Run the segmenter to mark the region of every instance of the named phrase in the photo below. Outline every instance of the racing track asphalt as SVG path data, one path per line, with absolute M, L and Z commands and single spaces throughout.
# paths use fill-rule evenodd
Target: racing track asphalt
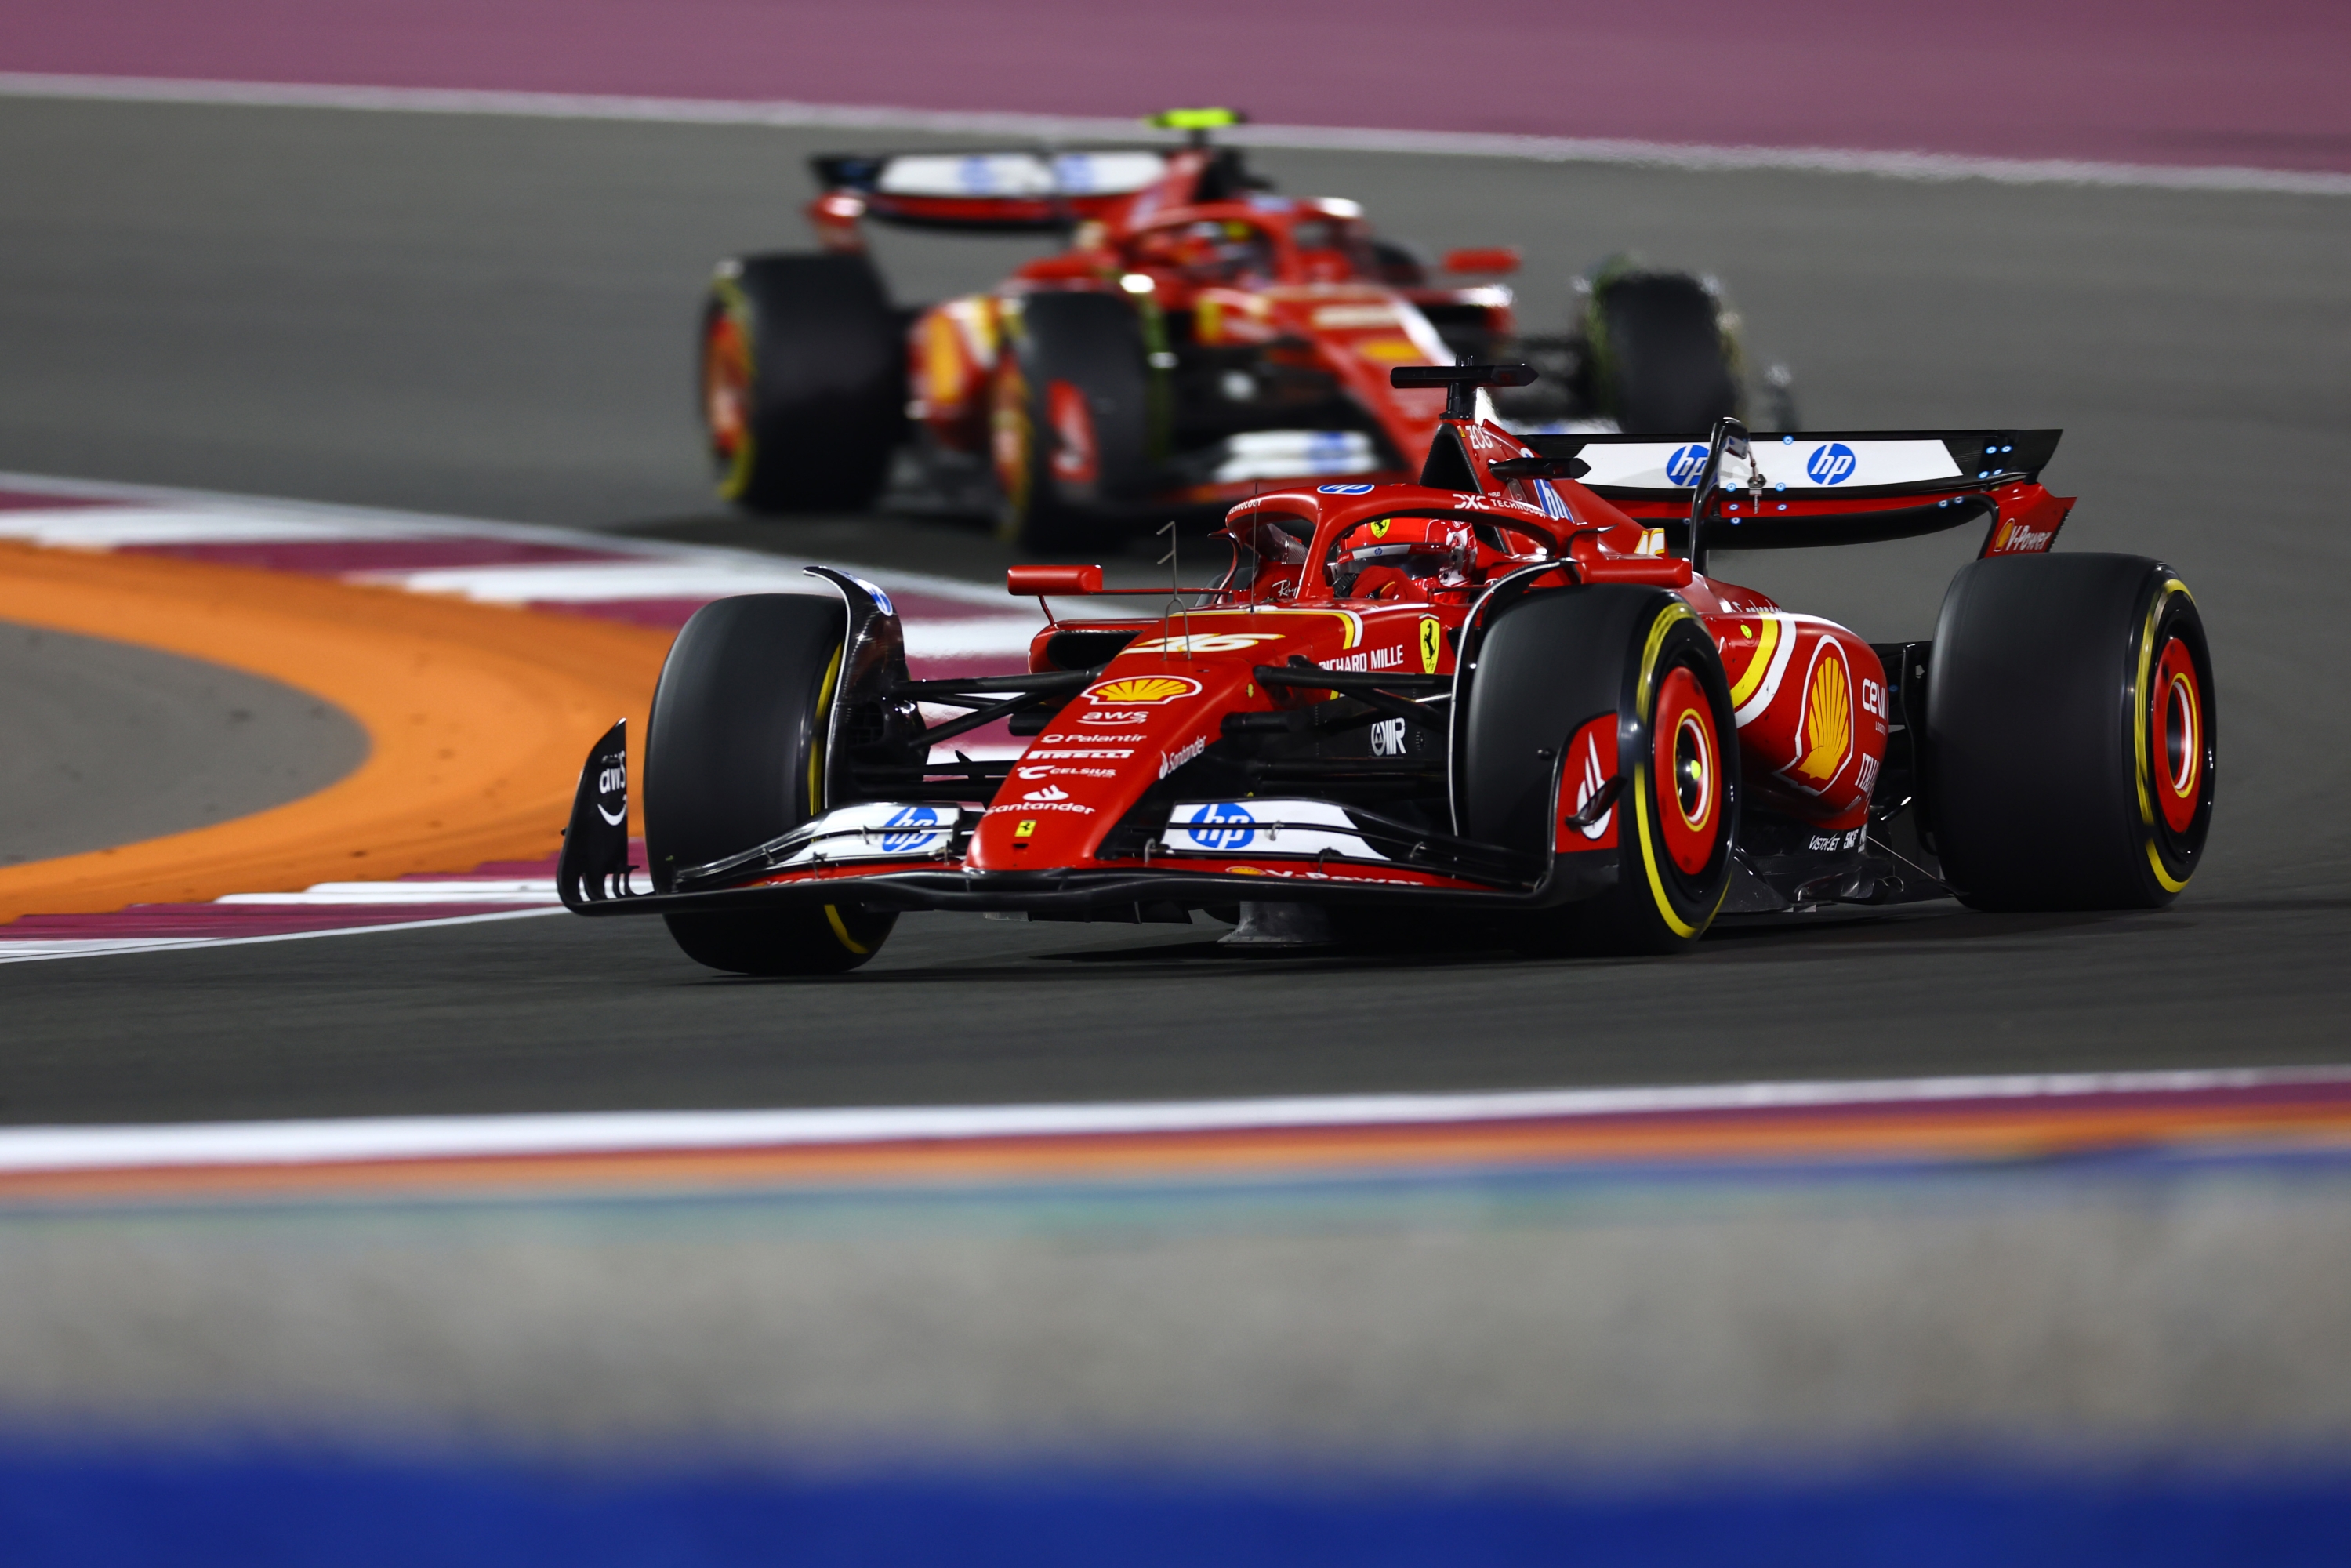
M 1420 959 L 1240 961 L 1215 952 L 1212 929 L 1032 926 L 939 917 L 911 918 L 877 964 L 850 981 L 789 988 L 705 978 L 651 925 L 565 919 L 9 967 L 0 973 L 0 1119 L 27 1121 L 638 1104 L 703 1105 L 1210 1093 L 2340 1060 L 2349 852 L 2337 788 L 2351 745 L 2331 669 L 2347 549 L 2332 489 L 2350 454 L 2351 204 L 2328 199 L 1291 153 L 1259 158 L 1289 188 L 1353 194 L 1402 235 L 1524 246 L 1528 317 L 1557 319 L 1568 271 L 1622 244 L 1726 279 L 1760 354 L 1792 361 L 1811 426 L 2065 425 L 2053 485 L 2084 497 L 2064 545 L 2164 555 L 2197 589 L 2220 662 L 2224 777 L 2210 864 L 2173 912 L 2117 917 L 1990 918 L 1935 906 L 1816 931 L 1725 935 L 1683 963 L 1531 965 L 1435 953 Z M 985 577 L 1007 558 L 968 526 L 906 519 L 746 525 L 704 504 L 686 392 L 693 305 L 710 258 L 752 243 L 796 243 L 800 154 L 843 139 L 767 130 L 1 101 L 0 466 L 691 535 Z M 1878 636 L 1922 635 L 1965 541 L 1944 539 L 1730 566 L 1729 572 Z M 1017 245 L 890 238 L 883 252 L 906 298 L 985 282 Z

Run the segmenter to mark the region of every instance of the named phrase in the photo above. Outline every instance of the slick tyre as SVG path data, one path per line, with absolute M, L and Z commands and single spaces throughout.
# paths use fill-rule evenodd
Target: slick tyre
M 1681 274 L 1632 273 L 1603 279 L 1593 289 L 1585 321 L 1593 402 L 1627 434 L 1705 435 L 1719 417 L 1740 413 L 1740 376 L 1734 342 L 1722 326 L 1719 302 L 1698 281 Z
M 2209 649 L 2195 601 L 2169 567 L 2144 557 L 2064 553 L 1974 561 L 1954 577 L 1939 612 L 1928 677 L 1925 806 L 1945 877 L 1967 904 L 1986 910 L 2111 910 L 2163 906 L 2182 891 L 2202 859 L 2213 806 L 2217 765 L 2217 707 Z
M 823 810 L 823 745 L 847 628 L 844 612 L 831 597 L 775 594 L 733 597 L 704 606 L 680 632 L 664 665 L 652 705 L 644 774 L 644 809 L 648 854 L 657 892 L 673 892 L 675 873 L 769 841 Z M 665 915 L 671 935 L 689 957 L 712 968 L 755 976 L 839 974 L 863 964 L 888 936 L 896 917 L 845 904 L 765 912 L 684 913 Z
M 704 308 L 700 348 L 700 398 L 717 490 L 725 500 L 758 512 L 862 509 L 871 503 L 884 479 L 892 453 L 903 436 L 905 381 L 903 333 L 872 264 L 862 255 L 810 254 L 750 256 L 721 266 Z
M 1681 599 L 1659 590 L 1622 585 L 1585 585 L 1534 594 L 1500 611 L 1479 647 L 1459 722 L 1457 814 L 1462 834 L 1541 859 L 1557 852 L 1569 875 L 1599 890 L 1583 901 L 1518 919 L 1512 940 L 1528 952 L 1674 953 L 1690 947 L 1708 926 L 1728 889 L 1741 799 L 1734 713 L 1718 653 L 1702 622 Z M 1614 777 L 1614 804 L 1587 835 L 1562 821 Z
M 1154 389 L 1141 318 L 1123 295 L 1072 292 L 1029 295 L 1018 312 L 1007 312 L 1008 341 L 992 392 L 992 455 L 1000 493 L 999 534 L 1006 542 L 1045 554 L 1093 548 L 1115 524 L 1118 513 L 1142 498 L 1149 486 Z

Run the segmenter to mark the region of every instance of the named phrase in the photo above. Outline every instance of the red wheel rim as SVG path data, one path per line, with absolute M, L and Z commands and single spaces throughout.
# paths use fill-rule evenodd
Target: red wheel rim
M 2153 787 L 2162 817 L 2174 834 L 2187 831 L 2195 819 L 2202 789 L 2206 737 L 2200 692 L 2192 656 L 2184 640 L 2176 637 L 2168 641 L 2157 664 L 2151 700 L 2151 730 L 2154 743 L 2149 762 Z
M 1668 857 L 1684 874 L 1701 874 L 1711 862 L 1721 830 L 1721 754 L 1712 708 L 1700 684 L 1688 667 L 1677 665 L 1663 680 L 1655 711 L 1653 757 L 1659 821 Z
M 732 460 L 742 448 L 748 430 L 751 370 L 747 346 L 734 318 L 722 312 L 714 316 L 705 338 L 704 362 L 704 405 L 713 452 L 722 460 Z

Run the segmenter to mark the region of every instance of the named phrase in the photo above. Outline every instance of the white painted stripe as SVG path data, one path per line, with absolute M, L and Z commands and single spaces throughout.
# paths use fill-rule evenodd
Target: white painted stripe
M 48 547 L 104 550 L 133 546 L 299 541 L 329 542 L 371 538 L 408 538 L 421 537 L 418 529 L 396 520 L 328 519 L 256 513 L 230 508 L 175 508 L 78 507 L 66 508 L 0 510 L 0 537 Z
M 627 561 L 433 569 L 413 571 L 352 574 L 351 580 L 428 593 L 452 594 L 477 602 L 512 604 L 533 602 L 588 604 L 641 600 L 709 600 L 747 593 L 792 593 L 831 598 L 831 585 L 804 574 L 795 561 Z M 909 653 L 918 656 L 1025 655 L 1042 620 L 1022 601 L 1007 600 L 998 614 L 946 620 L 904 616 Z
M 661 566 L 689 564 L 721 571 L 735 570 L 791 577 L 801 591 L 816 591 L 816 583 L 801 573 L 809 559 L 719 547 L 686 546 L 587 530 L 147 486 L 136 486 L 0 470 L 0 489 L 222 519 L 216 529 L 196 526 L 169 542 L 233 540 L 241 537 L 291 538 L 486 538 L 630 556 Z M 920 572 L 835 560 L 821 563 L 875 579 L 893 591 L 957 601 L 991 612 L 1034 600 L 1011 601 L 1000 586 Z M 33 513 L 97 540 L 107 525 L 94 508 L 76 507 Z M 311 530 L 282 535 L 241 535 L 238 530 L 274 523 L 298 524 Z M 0 511 L 0 520 L 28 513 Z
M 262 944 L 334 936 L 360 936 L 568 914 L 559 905 L 550 908 L 537 907 L 429 919 L 255 936 L 227 936 L 52 938 L 10 938 L 0 935 L 0 964 L 137 954 L 160 951 Z
M 556 883 L 551 879 L 459 879 L 319 883 L 298 893 L 254 893 L 228 894 L 213 901 L 216 904 L 235 905 L 317 905 L 351 907 L 428 904 L 552 904 L 560 903 Z
M 660 599 L 712 599 L 744 593 L 785 592 L 832 597 L 831 586 L 804 574 L 797 561 L 754 558 L 747 560 L 622 560 L 444 568 L 353 574 L 354 580 L 426 593 L 453 595 L 485 603 L 590 602 Z
M 2351 1067 L 2038 1074 L 1858 1081 L 1822 1081 L 1479 1093 L 1332 1096 L 1176 1102 L 398 1117 L 148 1125 L 38 1126 L 0 1130 L 0 1172 L 285 1164 L 835 1145 L 883 1142 L 1479 1124 L 1669 1113 L 1921 1106 L 1970 1101 L 2074 1100 L 2119 1094 L 2166 1094 L 2351 1082 Z
M 733 100 L 469 89 L 355 87 L 13 72 L 0 72 L 0 95 L 35 98 L 718 124 L 904 131 L 1048 141 L 1102 139 L 1143 142 L 1161 140 L 1129 120 L 999 112 L 937 111 L 891 106 L 824 105 L 788 100 Z M 2011 159 L 1921 152 L 1665 143 L 1611 138 L 1576 138 L 1392 129 L 1252 124 L 1219 131 L 1219 139 L 1235 144 L 1311 150 L 1653 166 L 1697 171 L 1780 170 L 1938 182 L 1975 179 L 2011 184 L 2065 184 L 2351 196 L 2351 173 L 2223 166 L 2158 165 L 2064 159 Z

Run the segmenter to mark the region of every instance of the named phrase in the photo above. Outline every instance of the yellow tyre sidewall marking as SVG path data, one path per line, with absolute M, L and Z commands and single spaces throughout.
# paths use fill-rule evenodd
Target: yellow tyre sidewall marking
M 1713 908 L 1696 925 L 1683 919 L 1675 908 L 1660 871 L 1653 832 L 1651 790 L 1651 747 L 1646 747 L 1635 768 L 1634 790 L 1638 840 L 1644 865 L 1655 905 L 1673 934 L 1685 939 L 1695 938 L 1711 921 L 1728 890 L 1727 879 Z M 1649 630 L 1643 653 L 1636 690 L 1636 713 L 1645 737 L 1650 732 L 1656 681 L 1656 662 L 1664 639 L 1677 623 L 1698 619 L 1687 605 L 1677 601 L 1658 613 Z
M 750 308 L 739 287 L 731 279 L 720 278 L 713 286 L 714 297 L 734 327 L 746 373 L 746 397 L 756 406 L 758 366 Z M 717 486 L 722 500 L 737 501 L 747 493 L 756 464 L 757 425 L 750 408 L 747 408 L 742 433 L 727 470 Z M 706 355 L 710 350 L 706 338 L 703 350 Z
M 2195 603 L 2184 582 L 2177 579 L 2167 579 L 2160 592 L 2151 602 L 2144 622 L 2136 675 L 2131 692 L 2136 791 L 2142 826 L 2145 831 L 2144 849 L 2154 875 L 2167 893 L 2177 894 L 2187 887 L 2189 878 L 2175 878 L 2165 866 L 2155 831 L 2156 816 L 2151 789 L 2151 706 L 2147 686 L 2155 653 L 2154 644 L 2157 630 L 2174 593 Z M 2196 716 L 2200 746 L 2204 717 L 2199 711 Z

